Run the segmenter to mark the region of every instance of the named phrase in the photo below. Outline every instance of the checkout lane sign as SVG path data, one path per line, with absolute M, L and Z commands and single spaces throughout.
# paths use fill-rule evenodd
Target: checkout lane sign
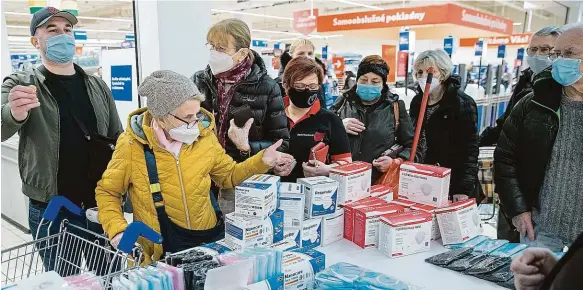
M 328 46 L 326 45 L 327 46 L 323 46 L 322 49 L 322 59 L 327 59 L 328 57 Z
M 484 41 L 483 40 L 479 40 L 475 45 L 475 56 L 482 56 L 483 54 L 484 45 Z
M 410 36 L 409 31 L 403 31 L 399 33 L 399 51 L 409 51 L 410 41 Z
M 112 65 L 111 68 L 111 90 L 113 97 L 115 101 L 132 101 L 132 65 Z
M 521 61 L 524 59 L 525 49 L 523 48 L 519 48 L 517 52 L 517 59 Z
M 451 56 L 453 53 L 453 37 L 449 36 L 451 37 L 448 37 L 444 38 L 444 50 L 447 54 Z
M 506 46 L 507 45 L 499 45 L 497 49 L 497 57 L 500 58 L 505 58 Z

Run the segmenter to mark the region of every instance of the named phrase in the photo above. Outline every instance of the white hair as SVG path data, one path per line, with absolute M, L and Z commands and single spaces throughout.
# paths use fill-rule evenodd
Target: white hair
M 562 30 L 560 27 L 553 25 L 549 26 L 546 26 L 534 33 L 535 36 L 545 37 L 548 36 L 552 36 L 557 37 L 562 34 Z
M 311 46 L 313 51 L 315 51 L 315 47 L 313 43 L 310 40 L 302 38 L 303 39 L 298 39 L 292 42 L 292 43 L 289 50 L 290 54 L 293 54 L 296 48 L 300 46 Z
M 415 60 L 414 66 L 415 70 L 422 66 L 426 68 L 433 67 L 439 71 L 443 81 L 448 78 L 452 75 L 453 71 L 454 65 L 447 53 L 441 49 L 436 49 L 434 50 L 428 50 L 423 52 L 419 54 Z

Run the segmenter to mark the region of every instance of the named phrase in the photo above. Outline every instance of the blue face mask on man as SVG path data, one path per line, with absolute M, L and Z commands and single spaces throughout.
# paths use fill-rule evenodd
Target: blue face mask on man
M 382 86 L 375 85 L 361 84 L 357 84 L 356 94 L 359 96 L 361 100 L 370 102 L 380 97 L 382 90 Z
M 555 60 L 552 65 L 552 77 L 559 83 L 564 86 L 570 86 L 574 84 L 580 80 L 583 76 L 583 72 L 581 72 L 580 67 L 582 61 L 581 59 L 567 58 L 562 57 Z
M 75 41 L 73 36 L 66 34 L 60 34 L 55 36 L 51 37 L 46 40 L 46 45 L 47 49 L 44 55 L 51 61 L 59 64 L 63 64 L 68 63 L 72 61 L 75 54 Z

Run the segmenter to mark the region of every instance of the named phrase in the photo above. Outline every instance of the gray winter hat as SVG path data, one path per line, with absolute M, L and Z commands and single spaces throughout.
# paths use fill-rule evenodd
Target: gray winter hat
M 146 77 L 138 89 L 139 95 L 147 98 L 147 106 L 149 111 L 153 117 L 162 117 L 167 115 L 173 111 L 189 99 L 200 99 L 201 94 L 199 90 L 192 80 L 178 73 L 168 70 L 160 70 L 152 73 L 150 76 Z

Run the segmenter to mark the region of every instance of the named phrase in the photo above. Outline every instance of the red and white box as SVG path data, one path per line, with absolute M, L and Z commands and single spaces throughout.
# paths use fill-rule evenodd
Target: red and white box
M 388 202 L 389 202 L 396 198 L 394 195 L 395 195 L 393 188 L 393 187 L 385 185 L 373 185 L 370 190 L 371 196 L 380 198 Z
M 450 181 L 451 173 L 451 169 L 429 165 L 407 162 L 401 165 L 400 169 L 399 190 L 398 188 L 399 197 L 418 203 L 441 207 L 447 205 L 449 194 Z
M 360 247 L 364 249 L 369 248 L 375 248 L 378 246 L 379 222 L 381 216 L 387 214 L 404 212 L 406 208 L 395 204 L 385 204 L 356 209 L 354 212 L 354 235 L 353 242 Z
M 389 203 L 394 204 L 396 204 L 404 207 L 407 209 L 409 209 L 417 203 L 404 199 L 403 199 L 399 197 L 398 199 L 395 199 Z
M 362 208 L 374 205 L 387 204 L 384 200 L 374 197 L 367 197 L 356 202 L 347 204 L 343 207 L 344 209 L 344 232 L 343 237 L 348 240 L 353 241 L 354 227 L 354 211 L 359 208 Z
M 370 196 L 371 179 L 372 171 L 372 165 L 369 163 L 357 161 L 351 163 L 334 167 L 330 171 L 329 178 L 335 180 L 339 183 L 337 200 L 338 204 L 342 205 L 359 200 L 366 197 Z
M 391 258 L 395 258 L 427 251 L 430 249 L 431 233 L 431 227 L 433 216 L 429 213 L 422 211 L 409 211 L 411 212 L 384 215 L 380 217 L 379 232 L 379 244 L 378 248 L 381 253 Z
M 462 201 L 456 202 L 446 207 L 436 209 L 435 213 L 438 223 L 441 235 L 443 245 L 462 243 L 476 236 L 480 233 L 480 218 L 475 199 L 468 199 Z
M 437 240 L 442 237 L 441 236 L 438 224 L 437 219 L 435 216 L 435 212 L 437 208 L 433 206 L 420 204 L 416 204 L 411 207 L 411 210 L 417 210 L 426 212 L 432 214 L 433 218 L 431 233 L 431 239 L 433 240 Z

